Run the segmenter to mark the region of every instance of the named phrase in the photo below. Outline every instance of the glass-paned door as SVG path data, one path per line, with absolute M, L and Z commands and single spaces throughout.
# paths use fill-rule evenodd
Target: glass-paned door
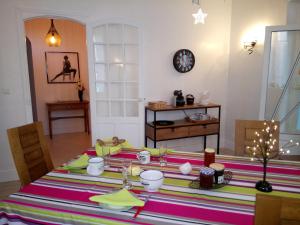
M 263 118 L 269 120 L 273 119 L 280 122 L 280 141 L 283 143 L 292 138 L 295 142 L 300 140 L 300 77 L 300 29 L 291 28 L 287 26 L 285 27 L 268 27 L 266 34 L 265 68 L 266 82 L 265 87 L 266 87 L 265 98 L 264 111 Z M 293 154 L 300 154 L 299 149 L 291 149 Z
M 90 86 L 92 90 L 91 100 L 93 143 L 98 138 L 102 138 L 114 136 L 127 139 L 134 145 L 138 147 L 142 144 L 143 130 L 143 107 L 141 90 L 140 45 L 139 28 L 131 25 L 118 23 L 109 23 L 92 27 L 91 30 L 92 45 L 90 45 L 90 50 L 93 54 L 93 76 L 90 80 Z

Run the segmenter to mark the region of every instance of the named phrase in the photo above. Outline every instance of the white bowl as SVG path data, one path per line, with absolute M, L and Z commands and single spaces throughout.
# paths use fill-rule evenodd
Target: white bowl
M 162 185 L 164 180 L 164 176 L 162 172 L 157 170 L 146 170 L 148 171 L 143 171 L 140 175 L 140 181 L 146 191 L 151 192 L 155 192 L 159 190 L 159 189 Z

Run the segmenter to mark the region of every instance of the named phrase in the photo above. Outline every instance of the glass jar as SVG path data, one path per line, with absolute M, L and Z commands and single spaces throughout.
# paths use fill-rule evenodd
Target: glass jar
M 215 150 L 211 148 L 206 148 L 204 152 L 204 165 L 205 167 L 209 167 L 210 164 L 215 162 Z
M 200 187 L 205 189 L 209 189 L 213 187 L 214 173 L 215 172 L 212 168 L 204 167 L 202 169 L 201 167 L 200 174 Z
M 224 182 L 224 170 L 225 166 L 223 164 L 217 163 L 211 163 L 209 167 L 215 170 L 214 177 L 214 183 L 217 184 L 223 184 Z

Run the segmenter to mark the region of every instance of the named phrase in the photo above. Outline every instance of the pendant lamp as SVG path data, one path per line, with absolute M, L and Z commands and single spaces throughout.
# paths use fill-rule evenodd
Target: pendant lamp
M 51 25 L 49 30 L 45 38 L 45 41 L 48 46 L 53 47 L 59 47 L 61 44 L 61 37 L 57 31 L 54 25 L 53 19 L 51 19 Z

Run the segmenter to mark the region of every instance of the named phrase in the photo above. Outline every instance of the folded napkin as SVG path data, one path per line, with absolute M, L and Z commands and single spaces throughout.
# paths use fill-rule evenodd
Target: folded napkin
M 127 141 L 124 142 L 120 144 L 121 148 L 133 148 L 133 146 Z
M 113 193 L 101 195 L 98 195 L 90 197 L 89 200 L 95 202 L 112 205 L 117 206 L 144 206 L 144 201 L 141 200 L 133 196 L 128 190 L 124 188 L 124 189 L 121 190 Z
M 97 142 L 95 146 L 95 147 L 97 155 L 98 156 L 103 156 L 108 155 L 109 152 L 111 154 L 109 155 L 113 155 L 117 154 L 121 151 L 121 147 L 120 145 L 114 146 L 100 146 Z
M 133 147 L 126 139 L 125 141 L 121 143 L 118 145 L 116 146 L 120 146 L 122 148 L 133 148 Z M 104 138 L 103 141 L 109 143 L 113 141 L 113 138 Z
M 152 157 L 153 156 L 160 156 L 160 149 L 158 148 L 152 148 L 144 147 L 144 150 L 149 151 Z M 174 150 L 172 149 L 164 148 L 166 154 L 167 153 L 171 152 Z
M 82 155 L 77 159 L 71 162 L 65 166 L 63 167 L 66 169 L 71 169 L 82 168 L 87 167 L 89 158 L 89 157 L 86 153 Z

